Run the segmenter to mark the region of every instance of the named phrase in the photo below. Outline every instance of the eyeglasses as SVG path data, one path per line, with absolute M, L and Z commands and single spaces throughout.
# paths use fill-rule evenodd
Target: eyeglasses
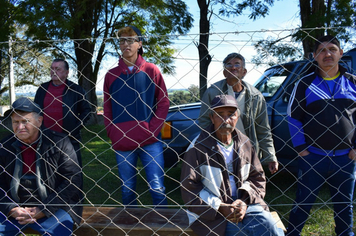
M 119 43 L 120 45 L 124 45 L 126 41 L 127 43 L 127 44 L 131 45 L 132 44 L 135 42 L 139 42 L 140 41 L 136 38 L 119 38 Z
M 236 68 L 240 68 L 243 66 L 241 64 L 237 63 L 235 64 L 225 64 L 225 68 L 228 69 Z

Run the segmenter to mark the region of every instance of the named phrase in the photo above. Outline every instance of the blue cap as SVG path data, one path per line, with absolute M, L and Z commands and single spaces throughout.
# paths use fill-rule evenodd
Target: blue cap
M 134 30 L 135 33 L 137 34 L 139 41 L 143 41 L 143 38 L 141 32 L 137 27 L 130 25 L 131 26 L 127 26 Z M 143 53 L 142 45 L 141 47 L 138 51 L 138 54 L 142 55 Z
M 14 111 L 33 112 L 40 114 L 41 113 L 41 109 L 38 104 L 37 104 L 30 99 L 26 97 L 21 97 L 14 102 L 13 101 L 12 107 L 11 109 L 5 112 L 4 116 L 10 116 Z

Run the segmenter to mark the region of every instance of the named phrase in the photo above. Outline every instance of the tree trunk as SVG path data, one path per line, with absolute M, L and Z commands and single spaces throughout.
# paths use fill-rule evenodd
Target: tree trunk
M 199 80 L 200 92 L 200 97 L 201 99 L 203 95 L 207 88 L 207 80 L 208 68 L 212 58 L 209 54 L 209 46 L 208 48 L 209 39 L 210 23 L 208 19 L 208 8 L 209 4 L 204 0 L 197 0 L 200 10 L 200 35 L 198 49 L 199 54 L 200 70 Z
M 324 20 L 326 8 L 323 0 L 299 0 L 300 6 L 300 13 L 302 26 L 300 27 L 303 29 L 308 29 L 318 27 L 324 27 Z M 302 33 L 304 38 L 303 42 L 304 58 L 308 59 L 310 54 L 313 52 L 313 47 L 315 43 L 315 40 L 324 34 L 324 30 L 315 30 L 315 29 L 311 32 L 307 31 Z
M 72 5 L 72 14 L 76 14 L 78 12 L 82 12 L 78 17 L 73 29 L 73 34 L 74 38 L 79 40 L 74 40 L 74 45 L 76 58 L 78 83 L 86 92 L 86 97 L 90 103 L 93 114 L 91 118 L 88 123 L 97 123 L 98 120 L 96 112 L 97 106 L 96 85 L 97 79 L 97 74 L 95 75 L 93 71 L 92 59 L 94 58 L 95 39 L 91 39 L 92 37 L 93 24 L 94 12 L 96 2 L 82 1 L 75 1 L 75 0 L 68 5 Z M 82 6 L 85 6 L 85 11 L 83 11 Z

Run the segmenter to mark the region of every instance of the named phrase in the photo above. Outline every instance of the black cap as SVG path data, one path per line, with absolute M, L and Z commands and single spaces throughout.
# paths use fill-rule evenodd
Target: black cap
M 26 97 L 21 97 L 14 102 L 13 101 L 12 107 L 11 109 L 6 111 L 4 115 L 6 117 L 11 115 L 14 111 L 33 112 L 40 114 L 41 112 L 41 110 L 38 104 L 37 104 L 30 99 Z
M 211 102 L 211 104 L 210 109 L 214 109 L 222 107 L 232 107 L 238 109 L 238 104 L 236 100 L 233 96 L 229 95 L 218 95 L 214 97 L 214 98 Z
M 135 33 L 137 34 L 139 41 L 143 41 L 143 38 L 141 32 L 137 27 L 130 25 L 131 26 L 127 26 L 134 30 Z M 143 53 L 142 45 L 141 47 L 138 51 L 138 54 L 142 55 Z

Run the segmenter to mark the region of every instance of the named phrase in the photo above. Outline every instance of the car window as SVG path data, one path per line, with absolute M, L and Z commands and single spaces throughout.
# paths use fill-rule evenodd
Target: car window
M 263 95 L 266 98 L 272 97 L 283 83 L 288 76 L 291 72 L 293 65 L 287 65 L 289 64 L 282 66 L 276 66 L 266 70 L 265 72 L 255 84 L 255 86 Z

